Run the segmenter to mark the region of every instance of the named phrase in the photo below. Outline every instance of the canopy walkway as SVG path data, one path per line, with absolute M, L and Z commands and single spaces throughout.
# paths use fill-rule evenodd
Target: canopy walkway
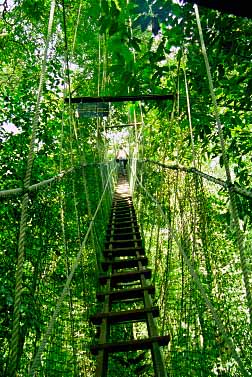
M 243 355 L 236 349 L 245 343 L 239 330 L 246 325 L 249 330 L 249 304 L 245 297 L 242 265 L 233 279 L 232 260 L 238 264 L 235 240 L 223 240 L 222 253 L 216 253 L 216 246 L 220 247 L 215 235 L 222 223 L 207 217 L 206 206 L 211 205 L 203 191 L 217 185 L 227 192 L 228 188 L 226 182 L 193 168 L 132 159 L 128 170 L 129 182 L 122 176 L 117 183 L 117 167 L 114 161 L 105 164 L 93 163 L 70 169 L 52 178 L 30 186 L 28 190 L 30 201 L 28 211 L 31 222 L 27 223 L 25 235 L 26 253 L 23 260 L 21 280 L 16 280 L 15 295 L 20 297 L 19 314 L 16 321 L 9 292 L 3 308 L 8 325 L 6 335 L 12 343 L 4 343 L 3 365 L 2 374 L 8 376 L 20 375 L 25 376 L 90 376 L 117 376 L 119 369 L 122 376 L 172 376 L 207 375 L 214 367 L 217 355 L 227 358 L 238 375 L 249 375 L 245 366 L 249 357 L 249 347 L 243 350 Z M 13 210 L 20 205 L 20 195 L 27 195 L 20 189 L 0 191 L 2 204 L 6 206 L 10 202 Z M 13 229 L 8 240 L 4 239 L 3 250 L 11 249 L 16 236 L 15 213 L 7 212 L 4 220 L 5 228 Z M 16 267 L 12 262 L 12 269 L 6 254 L 2 267 L 5 274 L 14 274 Z M 221 305 L 227 301 L 236 303 L 229 313 L 221 311 Z M 251 193 L 233 185 L 234 192 L 249 198 Z M 239 320 L 234 314 L 239 310 Z
M 106 85 L 119 73 L 126 61 L 125 81 L 134 70 L 139 42 L 132 32 L 133 23 L 126 11 L 123 38 L 117 39 L 114 56 L 118 56 L 120 64 L 109 64 L 106 35 L 114 37 L 119 28 L 120 2 L 113 1 L 112 13 L 116 23 L 111 23 L 98 38 L 99 64 L 94 68 L 81 46 L 77 58 L 73 60 L 77 29 L 80 23 L 81 7 L 89 6 L 88 2 L 80 2 L 71 52 L 68 48 L 67 22 L 64 1 L 59 4 L 52 0 L 46 37 L 40 24 L 38 42 L 30 52 L 29 62 L 34 55 L 41 55 L 39 83 L 26 92 L 25 77 L 36 80 L 20 66 L 15 70 L 25 72 L 18 97 L 13 88 L 13 103 L 21 107 L 12 107 L 8 90 L 2 104 L 10 120 L 15 119 L 12 109 L 18 108 L 21 134 L 14 162 L 11 154 L 16 139 L 7 136 L 1 145 L 6 151 L 3 164 L 5 181 L 1 182 L 0 199 L 1 226 L 0 239 L 0 376 L 9 377 L 211 377 L 247 377 L 252 375 L 252 325 L 251 190 L 233 180 L 216 96 L 223 97 L 222 88 L 215 92 L 198 10 L 194 5 L 199 38 L 195 45 L 200 46 L 205 63 L 207 79 L 195 76 L 202 84 L 195 93 L 209 85 L 210 95 L 204 107 L 209 113 L 205 119 L 213 128 L 208 150 L 219 157 L 222 166 L 220 174 L 212 174 L 209 160 L 201 158 L 201 142 L 195 143 L 186 70 L 187 48 L 182 42 L 176 47 L 169 38 L 162 40 L 158 30 L 166 33 L 170 30 L 170 3 L 153 1 L 151 6 L 157 6 L 157 13 L 149 17 L 144 9 L 136 21 L 142 31 L 152 29 L 154 44 L 147 46 L 148 33 L 143 35 L 144 49 L 149 49 L 148 62 L 138 77 L 142 80 L 155 53 L 159 56 L 154 65 L 160 79 L 159 94 L 149 94 L 155 84 L 155 74 L 148 74 L 150 83 L 136 85 L 136 93 L 146 90 L 147 94 L 136 95 L 126 81 L 128 95 L 109 96 Z M 127 143 L 129 150 L 127 177 L 119 175 L 113 148 L 109 151 L 108 130 L 126 127 L 132 128 Z M 78 66 L 80 72 L 73 88 L 70 75 L 71 65 L 81 54 L 90 71 Z M 142 101 L 169 101 L 161 119 L 155 106 L 143 108 Z M 87 89 L 83 82 L 92 78 L 98 70 L 98 97 L 84 97 L 80 95 L 95 92 L 93 84 Z M 244 135 L 240 126 L 227 131 L 239 135 L 235 141 L 238 153 Z M 103 29 L 109 2 L 103 1 L 99 28 Z M 208 138 L 207 127 L 201 129 L 201 116 L 197 113 L 198 134 L 206 132 L 202 142 Z M 133 107 L 112 108 L 111 103 L 137 102 Z M 163 6 L 168 8 L 162 31 L 157 17 L 163 13 Z M 164 58 L 175 54 L 177 48 L 179 54 L 170 67 Z M 8 33 L 0 35 L 21 44 L 19 40 L 8 34 L 13 27 L 8 22 Z M 175 30 L 186 28 L 178 12 Z M 47 87 L 47 65 L 51 64 L 50 78 L 53 89 Z M 144 110 L 148 119 L 149 135 L 145 135 Z M 21 21 L 15 27 L 15 32 L 21 28 L 23 12 L 16 11 Z M 55 61 L 53 52 L 60 48 L 65 50 Z M 150 143 L 148 158 L 144 154 L 145 143 Z M 106 76 L 110 65 L 117 70 L 110 76 Z M 218 76 L 222 76 L 223 64 L 218 64 Z M 57 18 L 63 21 L 53 24 L 55 9 Z M 37 64 L 33 72 L 37 80 L 39 68 Z M 244 82 L 243 86 L 249 90 L 252 82 Z M 28 101 L 28 95 L 36 96 L 36 101 Z M 222 113 L 228 109 L 223 98 Z M 198 60 L 197 54 L 192 57 L 193 66 Z M 27 7 L 27 14 L 31 2 L 20 2 Z M 164 93 L 168 85 L 174 93 Z M 92 44 L 92 53 L 97 60 L 96 50 Z M 58 35 L 63 35 L 64 43 L 58 41 Z M 13 60 L 13 75 L 18 57 Z M 230 73 L 225 71 L 225 76 L 228 84 Z M 89 27 L 94 22 L 90 12 Z M 243 217 L 242 210 L 247 206 L 248 210 Z M 78 111 L 83 121 L 74 116 Z M 87 117 L 93 117 L 96 121 L 88 122 Z M 238 76 L 238 64 L 233 73 Z M 74 12 L 70 22 L 75 24 Z M 28 31 L 31 25 L 19 30 Z M 115 93 L 122 88 L 119 82 Z M 26 109 L 23 97 L 29 102 Z M 41 23 L 46 18 L 41 12 Z M 129 44 L 125 50 L 124 38 Z M 31 26 L 32 41 L 35 33 Z M 240 33 L 242 28 L 237 26 L 236 31 Z M 241 156 L 239 164 L 245 165 Z M 6 14 L 7 1 L 3 6 Z M 6 66 L 7 79 L 10 72 Z M 81 97 L 72 98 L 73 93 Z

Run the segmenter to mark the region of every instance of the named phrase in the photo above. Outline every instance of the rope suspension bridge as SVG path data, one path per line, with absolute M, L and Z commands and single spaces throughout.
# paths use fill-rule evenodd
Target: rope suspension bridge
M 4 332 L 1 336 L 0 374 L 7 377 L 22 376 L 110 377 L 221 376 L 251 376 L 251 329 L 252 317 L 250 245 L 240 224 L 238 201 L 241 197 L 246 201 L 251 200 L 252 193 L 232 182 L 210 71 L 197 9 L 196 13 L 202 50 L 204 55 L 226 176 L 223 180 L 200 169 L 195 160 L 192 167 L 181 165 L 178 159 L 173 164 L 142 158 L 140 151 L 145 142 L 141 132 L 145 124 L 141 110 L 139 119 L 128 119 L 128 125 L 132 126 L 132 137 L 126 177 L 119 174 L 116 162 L 100 152 L 99 137 L 89 150 L 82 141 L 81 128 L 73 114 L 73 104 L 81 102 L 175 100 L 173 95 L 155 96 L 87 97 L 62 99 L 68 111 L 67 117 L 62 116 L 62 130 L 58 149 L 59 170 L 39 182 L 34 182 L 33 173 L 36 156 L 36 139 L 55 5 L 52 0 L 48 26 L 48 35 L 42 65 L 26 171 L 22 187 L 6 188 L 0 192 L 3 231 L 0 237 L 3 276 L 6 283 L 1 287 L 3 300 L 0 309 Z M 193 130 L 190 123 L 192 154 L 194 150 Z M 229 210 L 231 226 L 226 225 L 225 216 Z M 187 92 L 188 118 L 190 122 L 190 104 Z M 223 215 L 224 199 L 227 204 Z M 112 124 L 107 129 L 117 126 Z
M 117 179 L 114 162 L 107 164 L 89 164 L 69 171 L 30 189 L 31 200 L 28 211 L 29 221 L 26 228 L 25 246 L 27 251 L 23 267 L 19 330 L 12 342 L 12 353 L 8 360 L 9 376 L 19 370 L 20 375 L 90 375 L 90 369 L 97 376 L 116 376 L 119 368 L 125 368 L 125 375 L 148 376 L 180 375 L 183 365 L 183 375 L 207 375 L 212 358 L 222 357 L 234 362 L 231 368 L 237 368 L 237 375 L 249 375 L 244 366 L 249 348 L 243 350 L 243 358 L 238 351 L 241 340 L 237 319 L 233 308 L 232 313 L 222 313 L 221 303 L 228 299 L 238 308 L 241 321 L 248 322 L 248 303 L 245 298 L 242 268 L 236 272 L 237 279 L 232 282 L 232 261 L 238 264 L 235 243 L 227 242 L 228 252 L 224 250 L 217 261 L 215 233 L 218 226 L 212 218 L 208 218 L 206 209 L 209 205 L 206 191 L 214 184 L 211 176 L 203 182 L 201 175 L 178 167 L 174 168 L 150 161 L 132 160 L 129 179 L 133 192 L 134 209 L 125 177 Z M 0 194 L 16 208 L 20 201 L 19 194 L 4 191 Z M 6 214 L 6 225 L 13 226 L 13 214 Z M 222 291 L 224 282 L 228 281 L 229 291 Z M 153 187 L 153 173 L 159 179 Z M 206 230 L 212 228 L 212 237 Z M 148 259 L 151 268 L 147 268 Z

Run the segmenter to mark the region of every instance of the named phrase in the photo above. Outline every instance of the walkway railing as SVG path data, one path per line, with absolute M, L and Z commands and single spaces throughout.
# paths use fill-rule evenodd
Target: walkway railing
M 25 243 L 25 258 L 22 276 L 22 284 L 19 331 L 14 343 L 18 350 L 17 365 L 12 366 L 11 352 L 8 348 L 8 340 L 12 335 L 12 301 L 15 278 L 15 258 L 18 227 L 22 190 L 5 190 L 1 203 L 2 223 L 4 227 L 1 237 L 1 249 L 5 257 L 1 266 L 3 273 L 3 291 L 5 320 L 8 325 L 1 328 L 4 338 L 2 343 L 1 362 L 3 375 L 10 375 L 13 370 L 23 376 L 62 375 L 67 376 L 80 375 L 87 376 L 93 361 L 89 349 L 93 336 L 94 329 L 89 322 L 95 300 L 97 278 L 101 262 L 100 257 L 105 235 L 106 225 L 110 210 L 116 175 L 114 162 L 106 164 L 88 164 L 71 169 L 52 178 L 29 187 L 29 202 Z M 12 267 L 10 271 L 10 260 L 12 260 Z
M 157 302 L 163 315 L 158 324 L 161 334 L 171 333 L 171 341 L 165 351 L 165 363 L 169 375 L 209 375 L 220 372 L 217 360 L 221 360 L 223 372 L 239 376 L 249 376 L 251 369 L 249 343 L 251 341 L 248 306 L 241 262 L 233 233 L 232 222 L 228 224 L 228 194 L 219 189 L 218 183 L 192 170 L 176 166 L 171 167 L 151 161 L 136 161 L 137 167 L 131 171 L 136 173 L 131 182 L 135 182 L 133 196 L 138 219 L 144 237 L 146 253 L 154 269 L 153 282 L 157 288 Z M 248 240 L 246 248 L 247 263 L 250 259 Z

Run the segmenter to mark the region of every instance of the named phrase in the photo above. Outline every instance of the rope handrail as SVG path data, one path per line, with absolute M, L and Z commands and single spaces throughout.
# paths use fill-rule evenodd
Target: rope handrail
M 232 187 L 234 191 L 243 196 L 250 199 L 252 198 L 252 192 L 246 189 L 240 187 L 235 183 L 231 184 L 231 185 L 226 181 L 203 172 L 196 168 L 192 167 L 186 167 L 182 165 L 176 164 L 169 165 L 165 164 L 153 160 L 147 159 L 143 159 L 145 160 L 138 160 L 141 162 L 146 162 L 154 164 L 164 168 L 167 169 L 182 171 L 189 173 L 194 173 L 199 175 L 202 177 L 223 187 L 226 189 L 230 189 L 230 185 Z
M 187 172 L 188 173 L 193 173 L 197 174 L 203 178 L 219 185 L 226 189 L 228 189 L 230 186 L 228 182 L 203 172 L 196 168 L 192 167 L 186 167 L 182 165 L 178 164 L 173 164 L 169 165 L 152 160 L 148 159 L 144 159 L 142 160 L 137 160 L 140 162 L 147 162 L 168 169 Z M 110 163 L 111 161 L 107 162 L 89 163 L 82 164 L 76 167 L 69 169 L 58 174 L 51 178 L 42 181 L 32 185 L 28 187 L 28 191 L 34 191 L 54 182 L 61 179 L 72 172 L 82 168 L 87 167 L 91 165 L 95 166 L 106 165 Z M 25 190 L 22 188 L 14 188 L 16 189 L 0 190 L 0 197 L 6 197 L 20 194 Z M 252 198 L 252 192 L 244 188 L 239 187 L 235 182 L 232 186 L 234 191 L 243 196 L 250 199 Z
M 208 307 L 215 321 L 217 326 L 221 332 L 225 341 L 232 353 L 234 358 L 239 366 L 244 376 L 249 377 L 247 370 L 246 370 L 233 342 L 232 338 L 228 335 L 224 325 L 221 320 L 211 301 L 208 296 L 207 292 L 201 282 L 199 277 L 192 264 L 180 241 L 179 240 L 175 230 L 168 225 L 169 223 L 167 217 L 160 204 L 150 193 L 143 185 L 138 178 L 136 174 L 135 176 L 136 180 L 139 185 L 150 199 L 156 204 L 157 208 L 160 212 L 162 217 L 165 219 L 171 236 L 174 240 L 180 252 L 184 259 L 189 271 L 203 298 L 207 307 Z
M 51 318 L 49 321 L 47 329 L 36 354 L 33 360 L 33 362 L 28 376 L 34 376 L 37 368 L 40 362 L 41 357 L 54 327 L 55 322 L 60 312 L 61 306 L 65 297 L 68 292 L 72 279 L 81 259 L 82 253 L 84 249 L 89 236 L 91 232 L 97 215 L 100 209 L 106 192 L 109 187 L 110 189 L 110 183 L 111 177 L 117 167 L 113 167 L 110 172 L 107 179 L 104 189 L 99 202 L 92 218 L 90 221 L 89 226 L 86 233 L 81 245 L 80 249 L 72 265 L 72 267 L 60 296 L 55 306 L 55 309 Z
M 59 173 L 53 177 L 34 184 L 28 187 L 28 191 L 35 191 L 39 189 L 56 181 L 61 179 L 67 175 L 79 169 L 84 168 L 90 166 L 96 166 L 107 165 L 111 163 L 111 161 L 107 161 L 109 162 L 100 162 L 94 163 L 96 162 L 90 163 L 80 164 L 80 165 L 61 172 L 62 173 Z M 24 192 L 24 188 L 14 188 L 16 189 L 1 190 L 0 193 L 0 198 L 3 197 L 12 196 L 23 193 Z

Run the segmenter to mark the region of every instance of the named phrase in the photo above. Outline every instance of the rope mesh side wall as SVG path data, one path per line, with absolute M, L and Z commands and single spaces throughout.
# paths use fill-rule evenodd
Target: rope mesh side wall
M 81 175 L 79 171 L 73 171 L 71 175 L 33 194 L 27 215 L 27 235 L 23 277 L 23 289 L 21 299 L 21 318 L 20 323 L 22 330 L 20 338 L 22 352 L 18 358 L 18 373 L 23 376 L 33 375 L 62 376 L 87 376 L 93 368 L 94 359 L 89 352 L 89 346 L 94 334 L 88 319 L 92 312 L 95 300 L 97 277 L 97 265 L 95 248 L 99 248 L 103 240 L 108 212 L 111 200 L 111 192 L 109 184 L 100 208 L 91 222 L 95 228 L 100 229 L 96 233 L 95 246 L 88 237 L 82 250 L 81 257 L 61 306 L 42 353 L 35 365 L 31 368 L 46 333 L 55 308 L 66 282 L 79 250 L 79 235 L 82 242 L 90 225 L 90 220 L 86 195 L 83 189 L 83 180 L 85 176 L 88 191 L 92 198 L 92 214 L 94 215 L 100 199 L 99 194 L 102 183 L 101 176 L 101 169 L 105 169 L 103 174 L 108 179 L 110 171 L 107 167 L 98 165 L 90 165 L 85 168 L 85 175 Z M 8 251 L 13 254 L 18 230 L 18 219 L 16 219 L 16 210 L 19 211 L 19 202 L 18 198 L 7 199 L 13 203 L 13 212 L 6 215 L 6 227 L 12 226 L 10 234 Z M 2 266 L 6 279 L 6 307 L 9 311 L 8 318 L 11 322 L 11 304 L 7 299 L 12 296 L 13 283 L 11 279 L 11 271 L 7 271 L 9 263 L 6 252 L 6 262 Z M 3 350 L 1 362 L 4 366 L 3 375 L 7 365 L 8 341 L 10 334 L 10 325 L 3 335 Z M 60 219 L 60 195 L 64 193 L 64 218 L 65 240 L 63 237 Z M 78 208 L 78 219 L 74 212 L 73 180 L 75 184 L 75 195 Z M 3 208 L 7 202 L 2 202 Z M 4 244 L 0 246 L 5 250 Z
M 151 243 L 148 256 L 156 268 L 156 274 L 159 278 L 155 282 L 158 300 L 162 313 L 159 323 L 160 330 L 164 333 L 170 333 L 172 338 L 168 348 L 164 350 L 167 371 L 170 376 L 213 376 L 225 373 L 231 376 L 249 376 L 251 350 L 249 332 L 249 312 L 246 304 L 242 270 L 234 236 L 232 234 L 233 229 L 226 222 L 226 211 L 223 199 L 224 193 L 220 191 L 213 197 L 212 182 L 205 183 L 199 176 L 165 169 L 142 162 L 138 171 L 144 183 L 144 187 L 136 180 L 135 202 L 145 202 L 145 206 L 137 206 L 139 220 L 142 224 L 146 244 Z M 157 210 L 166 215 L 159 218 Z M 158 240 L 158 245 L 150 240 Z M 157 254 L 157 246 L 160 250 Z

